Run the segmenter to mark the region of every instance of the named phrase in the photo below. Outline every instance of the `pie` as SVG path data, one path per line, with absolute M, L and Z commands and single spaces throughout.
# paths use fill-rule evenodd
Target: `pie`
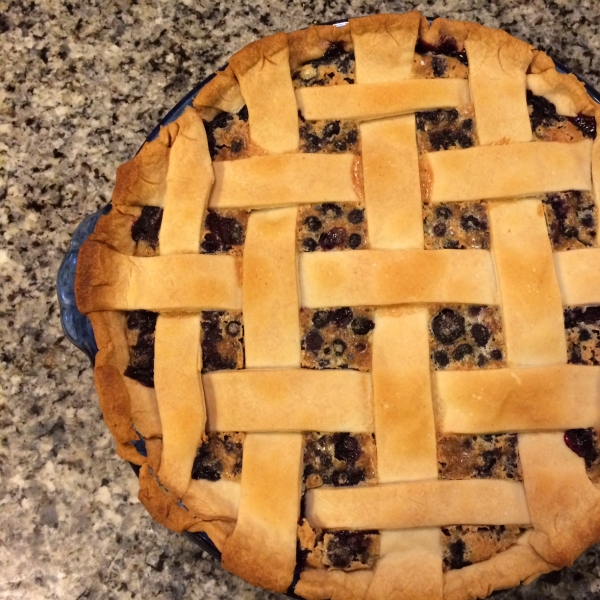
M 206 532 L 220 550 L 224 567 L 255 585 L 309 599 L 473 599 L 525 582 L 572 563 L 581 552 L 600 540 L 600 448 L 595 428 L 600 426 L 600 248 L 596 237 L 600 191 L 600 142 L 595 141 L 600 109 L 573 75 L 558 74 L 550 57 L 504 32 L 474 24 L 437 19 L 432 23 L 415 12 L 353 19 L 345 26 L 318 26 L 265 38 L 243 48 L 202 88 L 189 108 L 118 170 L 111 211 L 102 218 L 80 252 L 76 283 L 78 308 L 92 320 L 98 347 L 95 380 L 104 416 L 122 457 L 140 466 L 140 498 L 154 519 L 175 531 Z

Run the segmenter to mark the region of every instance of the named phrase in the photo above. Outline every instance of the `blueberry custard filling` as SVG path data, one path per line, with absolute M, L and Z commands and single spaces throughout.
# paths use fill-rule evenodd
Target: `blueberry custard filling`
M 437 370 L 448 369 L 498 368 L 504 365 L 504 341 L 500 311 L 498 306 L 453 305 L 451 306 L 429 305 L 430 319 L 430 351 L 433 368 Z
M 297 240 L 299 252 L 306 252 L 340 250 L 356 250 L 368 247 L 367 225 L 366 225 L 364 208 L 355 204 L 324 203 L 317 205 L 305 205 L 298 208 Z
M 125 371 L 124 375 L 139 382 L 146 387 L 154 388 L 154 348 L 156 321 L 159 313 L 142 310 L 128 312 L 126 322 L 127 327 L 126 332 L 130 355 L 129 363 Z
M 234 311 L 203 311 L 201 317 L 202 373 L 221 370 L 242 369 L 244 365 L 244 338 L 242 313 Z
M 427 203 L 423 203 L 423 214 L 425 249 L 490 249 L 490 238 L 486 202 L 457 202 L 455 203 L 443 203 L 434 205 Z
M 342 307 L 335 309 L 301 309 L 300 316 L 300 323 L 302 335 L 301 358 L 301 367 L 316 369 L 327 369 L 336 368 L 366 371 L 370 370 L 371 366 L 372 353 L 371 348 L 372 332 L 375 326 L 373 309 L 357 307 Z
M 135 252 L 135 256 L 154 256 L 159 254 L 159 233 L 163 215 L 163 209 L 159 207 L 146 206 L 141 209 L 141 215 L 136 219 L 132 225 L 131 232 L 132 239 L 136 243 Z
M 212 481 L 223 479 L 240 481 L 242 466 L 244 433 L 210 433 L 206 434 L 206 438 L 197 451 L 192 470 L 192 479 L 201 479 Z
M 341 570 L 348 572 L 365 569 L 371 569 L 375 567 L 379 555 L 380 535 L 378 531 L 356 531 L 342 530 L 325 532 L 319 529 L 312 529 L 306 520 L 302 519 L 298 529 L 298 543 L 299 549 L 298 563 L 303 568 L 309 567 Z

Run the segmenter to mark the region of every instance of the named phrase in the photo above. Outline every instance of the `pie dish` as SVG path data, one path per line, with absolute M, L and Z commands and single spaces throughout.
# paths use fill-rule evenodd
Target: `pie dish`
M 599 453 L 595 429 L 599 421 L 600 278 L 596 223 L 600 193 L 600 147 L 595 140 L 599 110 L 575 76 L 557 74 L 551 58 L 503 32 L 468 23 L 426 19 L 415 13 L 356 18 L 343 27 L 323 26 L 267 37 L 242 49 L 197 95 L 192 106 L 118 170 L 112 205 L 80 250 L 75 288 L 79 310 L 91 319 L 98 348 L 95 379 L 103 413 L 122 457 L 140 466 L 140 498 L 155 520 L 177 531 L 206 532 L 221 552 L 224 566 L 255 585 L 308 598 L 478 599 L 569 564 L 600 537 Z

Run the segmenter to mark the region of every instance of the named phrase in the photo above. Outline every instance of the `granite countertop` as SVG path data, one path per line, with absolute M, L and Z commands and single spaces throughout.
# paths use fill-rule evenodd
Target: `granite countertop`
M 58 267 L 77 223 L 109 200 L 117 165 L 131 158 L 162 115 L 188 91 L 244 44 L 270 33 L 369 12 L 420 10 L 425 14 L 475 20 L 499 28 L 531 42 L 600 85 L 600 21 L 595 0 L 474 1 L 374 2 L 323 0 L 313 3 L 191 0 L 142 2 L 122 0 L 76 2 L 32 0 L 0 1 L 0 275 L 2 283 L 0 307 L 0 599 L 167 598 L 281 598 L 256 589 L 224 571 L 218 563 L 183 537 L 154 524 L 137 499 L 137 480 L 129 465 L 118 458 L 98 407 L 89 361 L 65 339 L 60 326 L 55 284 Z M 585 553 L 572 568 L 545 576 L 529 587 L 500 594 L 498 599 L 600 598 L 599 546 Z

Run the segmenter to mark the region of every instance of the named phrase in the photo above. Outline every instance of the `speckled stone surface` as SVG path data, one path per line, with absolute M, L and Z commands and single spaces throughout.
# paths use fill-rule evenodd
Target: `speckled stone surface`
M 0 568 L 0 599 L 190 598 L 221 599 L 280 598 L 254 588 L 222 570 L 220 565 L 184 538 L 153 523 L 137 499 L 137 479 L 128 465 L 116 457 L 112 440 L 102 421 L 87 358 L 68 343 L 61 331 L 55 289 L 57 268 L 78 222 L 109 200 L 117 164 L 131 158 L 162 115 L 188 90 L 223 63 L 231 53 L 260 36 L 352 15 L 417 8 L 426 14 L 476 20 L 488 26 L 500 27 L 536 45 L 600 85 L 600 21 L 597 0 L 476 1 L 378 2 L 323 0 L 316 2 L 250 2 L 93 0 L 78 2 L 0 0 Z M 545 598 L 582 600 L 600 597 L 599 547 L 589 550 L 573 567 L 545 577 L 528 587 L 498 594 L 500 600 Z

